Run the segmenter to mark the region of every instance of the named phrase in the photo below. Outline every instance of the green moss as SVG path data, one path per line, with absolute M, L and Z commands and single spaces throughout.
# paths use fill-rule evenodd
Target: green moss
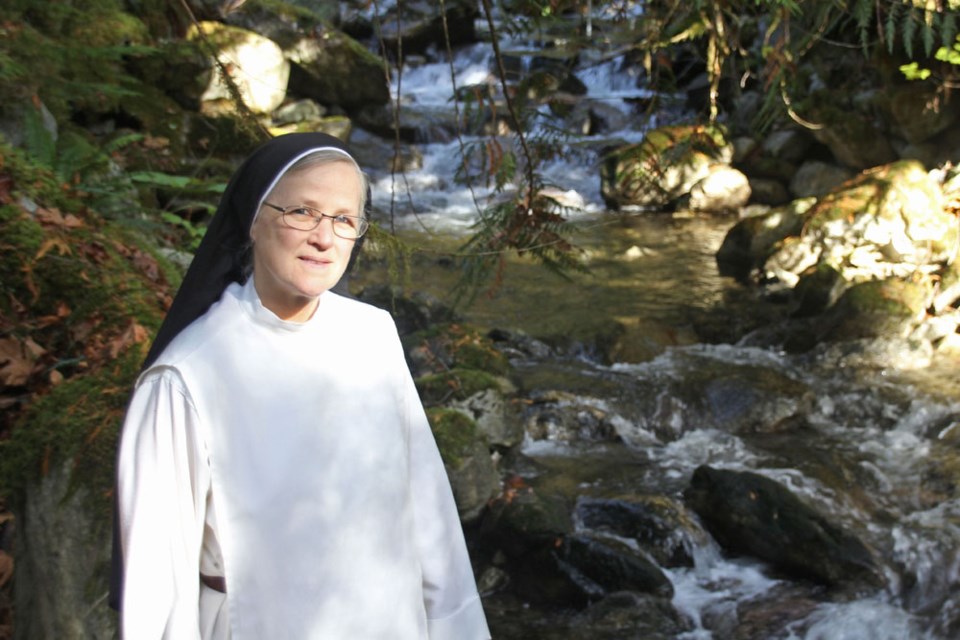
M 55 386 L 29 406 L 15 423 L 9 439 L 0 444 L 0 486 L 3 492 L 16 503 L 21 498 L 25 489 L 40 480 L 47 471 L 67 460 L 72 460 L 71 492 L 81 487 L 86 488 L 95 500 L 93 507 L 106 517 L 111 507 L 109 496 L 114 483 L 116 448 L 119 428 L 130 392 L 144 354 L 143 350 L 134 348 L 123 353 L 111 364 L 94 371 L 74 376 Z
M 131 387 L 145 354 L 149 333 L 158 327 L 171 292 L 171 274 L 178 279 L 175 269 L 148 247 L 150 243 L 128 227 L 103 221 L 93 212 L 79 205 L 74 193 L 48 179 L 48 174 L 1 145 L 0 183 L 8 189 L 10 204 L 0 208 L 0 236 L 3 248 L 0 260 L 0 329 L 3 335 L 30 342 L 43 349 L 28 380 L 15 389 L 2 389 L 6 398 L 17 402 L 4 413 L 0 429 L 5 437 L 0 450 L 0 490 L 16 503 L 25 488 L 38 481 L 47 470 L 71 464 L 71 488 L 85 487 L 96 502 L 94 509 L 109 509 L 118 429 Z M 33 204 L 21 204 L 27 194 Z
M 458 323 L 436 324 L 427 329 L 407 336 L 404 341 L 406 347 L 423 344 L 435 355 L 437 360 L 446 364 L 448 368 L 465 369 L 473 369 L 495 375 L 506 375 L 511 367 L 507 358 L 495 348 L 492 341 L 478 328 Z
M 483 438 L 474 421 L 460 411 L 444 408 L 432 408 L 427 410 L 427 415 L 441 456 L 448 467 L 455 470 L 462 466 L 466 458 L 473 454 L 475 441 Z
M 443 373 L 423 376 L 416 380 L 416 385 L 425 404 L 437 404 L 452 400 L 463 400 L 475 394 L 488 389 L 499 389 L 499 384 L 496 377 L 481 371 L 457 368 Z

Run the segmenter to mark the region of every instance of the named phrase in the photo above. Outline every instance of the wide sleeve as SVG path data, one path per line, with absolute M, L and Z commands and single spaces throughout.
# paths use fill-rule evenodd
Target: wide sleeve
M 466 547 L 460 521 L 447 475 L 412 378 L 407 371 L 404 405 L 410 429 L 409 462 L 416 542 L 421 564 L 424 599 L 428 622 L 428 633 L 430 640 L 488 640 L 490 636 Z
M 125 570 L 121 616 L 121 637 L 131 640 L 175 639 L 187 640 L 200 638 L 198 615 L 199 591 L 199 563 L 204 525 L 206 498 L 210 484 L 210 473 L 205 447 L 200 436 L 197 414 L 179 375 L 171 368 L 146 374 L 133 395 L 123 428 L 118 465 L 118 492 L 122 550 Z

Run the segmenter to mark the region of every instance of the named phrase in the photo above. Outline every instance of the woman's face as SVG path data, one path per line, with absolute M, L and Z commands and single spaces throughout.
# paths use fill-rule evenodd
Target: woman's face
M 253 243 L 254 284 L 263 305 L 282 319 L 302 322 L 310 318 L 316 308 L 319 296 L 337 283 L 347 267 L 356 240 L 341 238 L 334 234 L 331 220 L 325 217 L 313 231 L 301 231 L 286 226 L 279 211 L 264 206 L 249 233 Z M 265 200 L 283 208 L 295 205 L 305 205 L 319 210 L 328 215 L 345 214 L 355 216 L 363 215 L 359 210 L 361 184 L 356 167 L 347 161 L 314 165 L 285 175 Z

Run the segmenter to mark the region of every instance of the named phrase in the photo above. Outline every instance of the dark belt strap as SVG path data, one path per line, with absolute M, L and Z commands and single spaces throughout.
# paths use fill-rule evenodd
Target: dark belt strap
M 224 577 L 220 576 L 210 576 L 200 573 L 200 581 L 206 586 L 211 589 L 226 594 L 226 586 Z

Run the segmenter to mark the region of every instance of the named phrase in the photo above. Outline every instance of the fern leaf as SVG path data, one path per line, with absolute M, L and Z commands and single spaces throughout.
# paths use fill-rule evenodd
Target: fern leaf
M 945 14 L 941 27 L 941 36 L 942 46 L 948 47 L 952 46 L 957 35 L 956 13 L 950 12 Z
M 922 28 L 921 35 L 924 48 L 924 52 L 926 56 L 929 56 L 933 50 L 935 42 L 935 33 L 932 25 L 927 21 L 925 21 Z
M 888 53 L 892 54 L 894 50 L 897 35 L 898 19 L 900 10 L 902 5 L 898 3 L 891 3 L 884 26 L 884 33 L 886 40 Z
M 913 46 L 916 35 L 917 28 L 920 21 L 915 10 L 911 10 L 904 20 L 902 33 L 904 49 L 909 58 L 913 58 Z

